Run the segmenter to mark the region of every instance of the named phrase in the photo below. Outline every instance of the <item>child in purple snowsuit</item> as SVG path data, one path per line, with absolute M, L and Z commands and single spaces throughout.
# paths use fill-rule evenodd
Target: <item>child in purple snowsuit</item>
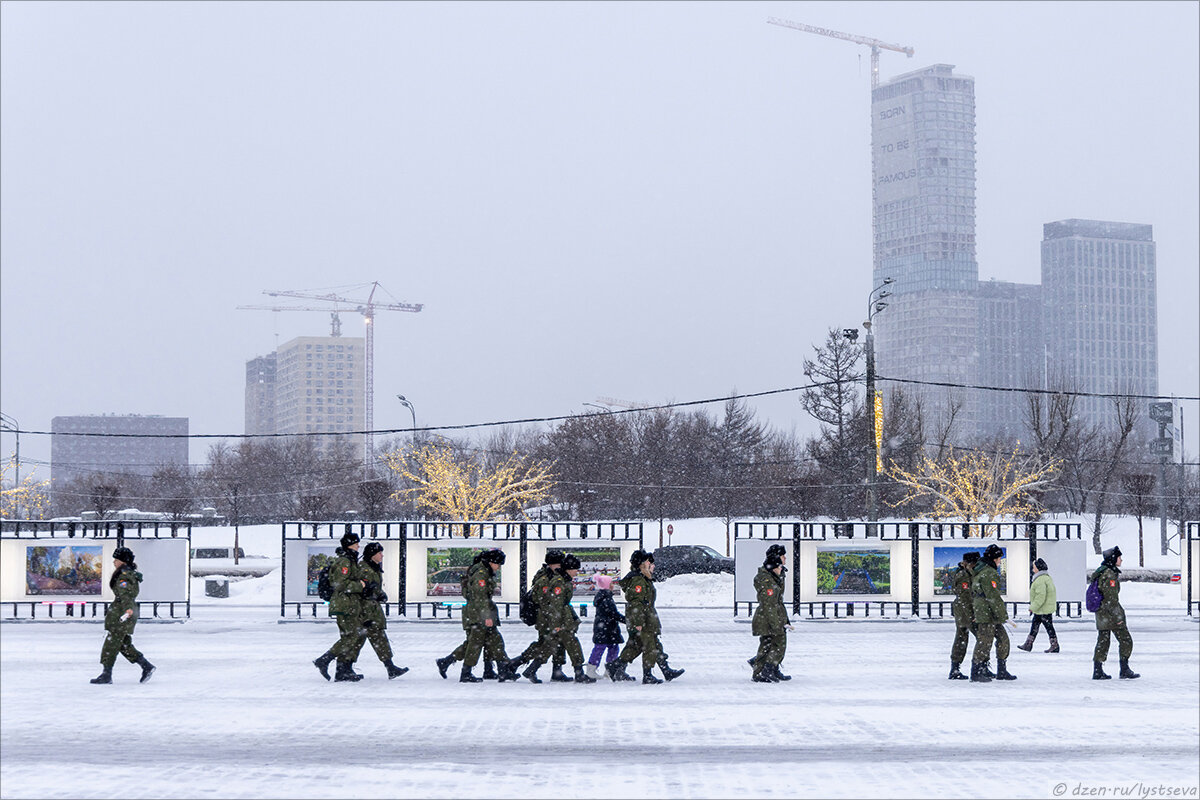
M 590 677 L 596 677 L 603 655 L 605 665 L 617 657 L 618 647 L 624 640 L 619 624 L 626 622 L 624 617 L 618 610 L 613 597 L 612 589 L 613 577 L 605 575 L 598 574 L 593 576 L 593 581 L 598 590 L 592 602 L 596 610 L 593 627 L 593 648 L 585 670 Z

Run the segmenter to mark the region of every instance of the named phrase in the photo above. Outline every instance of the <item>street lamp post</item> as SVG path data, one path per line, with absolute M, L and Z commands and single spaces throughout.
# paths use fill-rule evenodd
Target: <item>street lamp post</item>
M 416 428 L 415 411 L 411 402 L 403 395 L 396 395 L 399 402 L 409 410 L 412 417 L 412 426 L 413 430 L 412 435 L 414 450 L 416 443 Z
M 15 463 L 15 469 L 14 488 L 20 489 L 20 458 L 19 439 L 20 427 L 19 422 L 7 414 L 0 413 L 0 429 L 14 433 L 16 438 L 16 445 L 14 461 Z M 15 495 L 16 501 L 14 508 L 14 516 L 19 519 L 20 517 L 20 508 L 19 504 L 20 494 L 19 492 Z
M 867 311 L 867 320 L 862 324 L 866 331 L 866 384 L 868 415 L 870 422 L 870 456 L 868 460 L 867 497 L 867 515 L 869 524 L 878 521 L 876 489 L 879 461 L 879 449 L 878 438 L 880 434 L 877 405 L 880 401 L 875 392 L 875 363 L 873 319 L 876 314 L 888 306 L 883 300 L 892 294 L 884 288 L 895 281 L 889 277 L 871 291 L 868 298 Z M 874 535 L 874 525 L 868 525 L 868 535 Z

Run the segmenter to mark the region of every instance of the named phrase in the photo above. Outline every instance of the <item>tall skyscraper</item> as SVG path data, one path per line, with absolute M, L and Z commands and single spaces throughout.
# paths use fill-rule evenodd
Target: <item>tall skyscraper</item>
M 245 412 L 245 434 L 270 434 L 276 432 L 275 406 L 277 353 L 269 354 L 252 359 L 246 363 Z
M 1064 381 L 1065 387 L 1088 392 L 1158 394 L 1156 278 L 1156 248 L 1151 225 L 1090 220 L 1070 219 L 1045 224 L 1041 255 L 1047 373 L 1052 384 Z M 1112 402 L 1104 398 L 1080 398 L 1077 408 L 1089 421 L 1110 425 L 1113 421 Z
M 360 431 L 365 428 L 364 380 L 365 358 L 364 338 L 330 337 L 298 337 L 281 345 L 275 353 L 247 362 L 247 433 L 330 433 Z M 251 430 L 251 406 L 258 407 L 273 407 L 271 429 L 265 427 L 265 412 L 254 419 L 260 430 Z M 361 459 L 363 450 L 362 437 L 348 435 L 343 438 L 353 447 L 357 458 Z M 328 437 L 319 437 L 318 443 L 325 448 L 332 442 Z M 269 371 L 273 377 L 270 381 L 266 377 Z
M 989 280 L 978 284 L 978 320 L 976 381 L 980 386 L 1042 388 L 1044 376 L 1045 342 L 1043 331 L 1043 299 L 1041 285 Z M 1024 437 L 1027 414 L 1026 394 L 977 390 L 971 393 L 974 419 L 974 432 L 981 437 L 1000 435 L 1019 439 Z
M 875 318 L 878 374 L 891 377 L 958 383 L 971 383 L 976 358 L 978 270 L 975 247 L 975 110 L 973 78 L 954 74 L 952 65 L 940 64 L 898 76 L 872 91 L 872 160 L 874 216 L 874 286 L 891 277 L 889 307 Z M 936 409 L 946 397 L 945 391 L 924 391 L 929 409 Z
M 151 477 L 160 466 L 175 466 L 187 468 L 189 420 L 184 417 L 103 414 L 105 415 L 57 416 L 51 420 L 51 487 L 54 492 L 77 478 L 83 478 L 97 472 L 122 473 Z M 120 434 L 124 436 L 76 435 L 70 434 Z M 87 504 L 81 499 L 80 508 Z

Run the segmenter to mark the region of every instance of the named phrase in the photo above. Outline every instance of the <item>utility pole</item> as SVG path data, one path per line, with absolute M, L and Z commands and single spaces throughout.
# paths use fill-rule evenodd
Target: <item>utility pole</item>
M 882 301 L 892 293 L 884 288 L 895 281 L 889 277 L 873 289 L 869 295 L 867 308 L 868 314 L 863 326 L 866 330 L 866 371 L 867 411 L 870 421 L 870 455 L 868 459 L 867 482 L 867 515 L 868 523 L 876 523 L 878 518 L 876 482 L 881 467 L 880 460 L 880 448 L 882 432 L 882 397 L 875 391 L 875 365 L 873 319 L 875 314 L 882 311 L 888 304 Z M 869 524 L 867 528 L 867 536 L 876 536 L 875 525 Z
M 1172 441 L 1168 427 L 1173 422 L 1173 402 L 1156 402 L 1149 405 L 1149 415 L 1152 421 L 1158 422 L 1158 439 L 1150 443 L 1151 453 L 1159 456 L 1158 495 L 1158 510 L 1160 521 L 1160 535 L 1161 555 L 1167 555 L 1168 549 L 1166 498 L 1166 465 L 1172 454 Z

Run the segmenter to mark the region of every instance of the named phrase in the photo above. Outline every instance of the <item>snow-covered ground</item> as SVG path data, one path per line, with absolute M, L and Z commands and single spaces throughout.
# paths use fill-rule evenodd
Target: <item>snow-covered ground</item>
M 1186 615 L 1177 585 L 1132 583 L 1123 587 L 1141 680 L 1091 681 L 1092 619 L 1058 622 L 1063 653 L 1046 655 L 1044 633 L 1032 654 L 1014 650 L 1009 664 L 1018 681 L 982 685 L 946 680 L 952 626 L 943 620 L 796 621 L 784 667 L 796 679 L 781 685 L 753 684 L 745 661 L 757 646 L 745 619 L 731 616 L 732 576 L 682 576 L 663 582 L 659 593 L 665 646 L 686 675 L 669 685 L 465 684 L 440 678 L 432 661 L 462 641 L 458 622 L 393 620 L 389 629 L 399 662 L 413 671 L 391 682 L 367 646 L 358 666 L 368 679 L 356 684 L 327 684 L 309 663 L 337 637 L 332 624 L 278 622 L 278 571 L 231 583 L 229 599 L 204 598 L 202 577 L 193 580 L 193 617 L 188 623 L 139 625 L 136 642 L 160 669 L 148 684 L 137 684 L 137 669 L 119 660 L 113 686 L 92 686 L 103 632 L 97 623 L 4 623 L 0 636 L 0 797 L 21 797 L 1075 797 L 1107 787 L 1107 796 L 1198 797 L 1200 765 L 1200 626 Z M 245 552 L 278 559 L 278 527 L 243 530 Z M 511 655 L 532 639 L 532 629 L 513 621 L 502 628 Z M 720 521 L 712 522 L 694 540 L 724 549 Z M 230 544 L 223 530 L 198 532 L 197 544 Z M 1022 642 L 1029 623 L 1024 618 L 1012 638 Z M 590 650 L 590 620 L 585 620 L 581 639 Z

